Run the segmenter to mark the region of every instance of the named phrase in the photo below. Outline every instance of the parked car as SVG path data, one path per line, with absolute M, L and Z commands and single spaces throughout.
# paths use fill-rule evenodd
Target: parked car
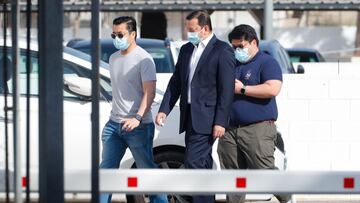
M 288 48 L 286 50 L 290 57 L 291 62 L 295 63 L 298 62 L 325 62 L 325 60 L 324 58 L 319 51 L 315 49 L 305 48 Z
M 302 65 L 298 65 L 297 70 L 296 72 L 295 70 L 288 54 L 283 46 L 276 40 L 271 40 L 269 41 L 260 41 L 259 46 L 260 50 L 274 57 L 278 62 L 282 70 L 282 73 L 285 74 L 304 73 L 305 71 L 303 66 Z
M 90 79 L 91 67 L 91 56 L 68 47 L 64 47 L 63 57 L 64 99 L 64 108 L 63 112 L 64 128 L 64 164 L 65 170 L 89 170 L 91 166 L 91 127 L 90 113 L 91 115 L 91 83 Z M 154 139 L 154 159 L 160 168 L 184 168 L 184 156 L 185 150 L 184 133 L 178 135 L 178 129 L 180 113 L 179 112 L 179 106 L 176 105 L 167 119 L 165 126 L 160 128 L 156 127 Z M 31 43 L 31 71 L 30 76 L 31 88 L 30 93 L 31 113 L 30 117 L 31 121 L 31 138 L 30 142 L 31 150 L 31 170 L 37 171 L 39 162 L 38 157 L 38 136 L 39 132 L 38 128 L 39 124 L 38 113 L 38 94 L 39 90 L 38 83 L 38 48 L 36 43 Z M 101 97 L 99 102 L 100 112 L 100 127 L 104 126 L 108 119 L 111 109 L 111 104 L 112 94 L 108 66 L 106 62 L 100 62 L 100 91 Z M 25 93 L 26 89 L 25 83 L 26 79 L 25 62 L 26 61 L 25 42 L 20 42 L 19 74 L 20 86 L 20 128 L 25 130 L 26 101 Z M 281 137 L 280 135 L 275 153 L 277 167 L 283 170 L 286 166 L 286 159 Z M 135 167 L 135 163 L 129 150 L 127 150 L 119 168 L 131 168 Z M 153 115 L 156 115 L 163 96 L 163 91 L 157 89 L 155 98 L 152 108 Z M 148 197 L 140 195 L 128 196 L 128 202 L 141 202 Z M 4 132 L 4 112 L 0 110 L 0 132 Z M 220 169 L 215 145 L 214 147 L 214 168 Z M 182 198 L 178 195 L 169 195 L 169 199 L 174 202 L 181 202 Z M 4 133 L 0 133 L 0 150 L 4 151 Z M 4 174 L 5 164 L 3 158 L 0 161 L 0 176 Z M 21 142 L 23 148 L 25 145 L 25 131 L 21 130 Z M 4 107 L 4 92 L 0 92 L 0 106 Z M 0 58 L 4 57 L 2 42 L 0 42 Z M 10 93 L 12 93 L 11 79 L 7 79 Z M 9 160 L 13 161 L 12 152 L 12 144 L 10 145 L 10 155 Z M 11 55 L 8 55 L 6 60 L 12 61 Z M 0 184 L 0 192 L 4 190 L 4 186 Z M 9 138 L 12 143 L 12 135 L 10 130 Z M 0 67 L 1 72 L 4 68 L 1 62 Z M 12 123 L 10 122 L 8 128 L 12 129 Z M 12 47 L 8 47 L 9 54 Z M 11 94 L 10 94 L 8 99 L 11 100 Z M 23 162 L 23 166 L 25 169 L 25 162 Z M 5 180 L 2 176 L 0 179 Z
M 136 40 L 138 45 L 146 50 L 153 57 L 156 67 L 157 73 L 172 73 L 175 69 L 173 56 L 170 47 L 170 41 L 168 40 L 146 39 L 140 38 Z M 100 39 L 101 49 L 101 60 L 102 60 L 108 63 L 109 62 L 109 58 L 114 52 L 119 51 L 114 47 L 112 39 Z M 88 54 L 91 54 L 91 41 L 89 40 L 74 39 L 69 41 L 66 46 L 70 47 Z

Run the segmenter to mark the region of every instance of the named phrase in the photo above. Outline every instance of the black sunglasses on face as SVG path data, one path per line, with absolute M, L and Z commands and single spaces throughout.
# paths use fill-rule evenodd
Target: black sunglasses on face
M 117 37 L 120 39 L 124 37 L 125 34 L 119 33 L 113 33 L 115 32 L 111 33 L 111 38 L 115 39 Z
M 247 46 L 251 44 L 249 43 L 245 44 L 241 44 L 237 46 L 232 45 L 233 49 L 236 50 L 238 48 L 242 49 L 246 47 L 249 47 Z
M 237 46 L 233 46 L 231 47 L 235 50 L 238 48 L 242 49 L 244 47 L 241 45 Z

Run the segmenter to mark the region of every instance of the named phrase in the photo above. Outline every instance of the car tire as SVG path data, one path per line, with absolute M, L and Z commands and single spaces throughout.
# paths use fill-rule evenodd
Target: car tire
M 184 152 L 174 151 L 162 151 L 164 152 L 159 152 L 154 155 L 154 159 L 155 163 L 160 167 L 158 168 L 176 169 L 185 168 L 184 165 L 184 156 L 185 156 Z M 127 195 L 126 198 L 128 203 L 146 203 L 150 202 L 149 197 L 146 195 Z M 169 203 L 190 203 L 189 198 L 190 197 L 181 195 L 175 194 L 173 195 L 168 195 L 168 199 Z

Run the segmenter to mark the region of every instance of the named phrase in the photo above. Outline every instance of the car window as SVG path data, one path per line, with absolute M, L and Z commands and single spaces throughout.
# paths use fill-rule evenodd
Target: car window
M 171 53 L 165 48 L 145 48 L 146 51 L 151 55 L 154 60 L 156 68 L 156 72 L 159 73 L 171 73 L 174 71 L 174 67 L 171 60 Z
M 309 53 L 303 53 L 295 52 L 297 53 L 292 53 L 288 54 L 290 55 L 291 62 L 318 62 L 318 60 L 315 54 Z
M 318 61 L 316 62 L 325 62 L 325 60 L 323 56 L 319 53 L 317 53 L 317 55 Z
M 109 59 L 112 53 L 113 53 L 117 50 L 114 49 L 108 50 L 107 49 L 103 47 L 101 51 L 100 58 L 100 60 L 105 61 L 107 63 L 109 63 Z M 91 55 L 91 49 L 86 47 L 82 47 L 78 48 L 74 47 L 76 49 L 89 55 Z
M 13 92 L 12 79 L 13 75 L 12 70 L 12 62 L 11 49 L 7 49 L 7 55 L 6 59 L 5 59 L 2 46 L 1 48 L 0 55 L 0 93 L 4 93 L 6 87 L 8 89 L 8 93 L 12 94 Z M 38 87 L 38 58 L 35 52 L 31 52 L 30 57 L 30 95 L 38 95 L 39 90 Z M 24 96 L 27 92 L 26 81 L 26 51 L 21 48 L 18 61 L 19 66 L 19 94 Z M 8 65 L 7 66 L 7 76 L 4 77 L 3 70 L 4 72 L 4 59 Z M 4 88 L 4 78 L 8 84 Z
M 90 70 L 84 68 L 79 65 L 69 61 L 64 60 L 64 71 L 63 69 L 64 74 L 64 78 L 74 76 L 83 77 L 91 79 L 91 74 Z M 109 100 L 110 102 L 112 95 L 112 91 L 111 87 L 110 80 L 104 77 L 100 77 L 99 81 L 101 94 L 100 100 Z M 79 98 L 79 96 L 75 95 L 68 91 L 64 91 L 64 98 L 73 99 Z
M 291 62 L 296 63 L 300 62 L 300 57 L 298 56 L 294 56 L 290 55 L 290 58 Z
M 283 59 L 283 61 L 287 70 L 287 73 L 295 73 L 295 71 L 293 67 L 292 63 L 289 56 L 286 51 L 281 45 L 279 49 L 279 50 L 281 54 L 281 56 Z
M 278 58 L 274 57 L 278 60 L 279 65 L 281 66 L 282 72 L 283 73 L 288 73 L 287 65 L 285 59 L 284 60 L 284 56 L 281 51 L 282 50 L 276 50 Z
M 105 61 L 105 62 L 109 63 L 109 59 L 111 55 L 117 51 L 119 51 L 113 46 L 114 45 L 108 46 L 105 44 L 104 43 L 101 47 L 101 60 Z M 90 50 L 88 50 L 87 54 L 91 54 Z
M 6 88 L 8 91 L 10 84 L 11 86 L 11 82 L 10 80 L 12 76 L 12 71 L 11 64 L 12 62 L 10 57 L 4 57 L 3 54 L 1 54 L 0 59 L 0 94 L 3 94 L 5 91 Z M 6 65 L 3 64 L 6 63 Z M 6 70 L 5 68 L 6 66 Z
M 12 83 L 11 60 L 12 62 L 11 53 L 11 49 L 8 49 L 7 53 L 7 59 L 4 59 L 3 51 L 1 47 L 0 54 L 0 94 L 4 93 L 5 88 L 3 85 L 3 80 L 6 79 L 8 92 L 11 94 L 13 93 Z M 30 57 L 31 55 L 30 78 L 30 95 L 34 96 L 38 96 L 39 92 L 39 74 L 38 57 L 37 52 L 32 51 Z M 21 48 L 19 58 L 19 91 L 20 95 L 26 95 L 26 59 L 26 51 Z M 85 69 L 78 65 L 74 63 L 64 60 L 63 65 L 63 69 L 64 77 L 69 76 L 74 76 L 85 77 L 90 78 L 90 71 L 85 71 Z M 99 81 L 101 87 L 102 93 L 102 99 L 111 100 L 111 87 L 110 80 L 106 78 L 101 77 Z M 80 97 L 69 92 L 64 90 L 63 94 L 64 98 L 81 99 Z M 3 71 L 4 67 L 3 64 L 3 60 L 7 60 L 8 66 L 8 76 L 3 77 Z M 104 90 L 106 95 L 103 94 Z

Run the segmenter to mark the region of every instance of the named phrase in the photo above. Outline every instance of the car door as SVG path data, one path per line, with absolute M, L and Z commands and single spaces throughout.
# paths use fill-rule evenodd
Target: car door
M 91 98 L 85 98 L 82 96 L 73 94 L 69 91 L 64 91 L 64 143 L 65 169 L 91 169 Z M 104 93 L 111 94 L 111 90 L 110 79 L 103 77 L 100 78 L 101 94 L 99 104 L 100 111 L 99 115 L 100 123 L 100 131 L 108 119 L 110 114 L 111 106 L 109 95 L 105 96 Z M 78 64 L 74 61 L 64 60 L 64 77 L 81 77 L 90 78 L 90 70 Z
M 38 95 L 38 60 L 36 52 L 32 51 L 30 55 L 31 62 L 30 66 L 30 133 L 31 137 L 30 142 L 30 155 L 30 167 L 38 167 Z M 19 92 L 20 96 L 19 101 L 19 122 L 18 127 L 20 135 L 21 150 L 23 162 L 21 167 L 25 167 L 25 162 L 26 130 L 26 95 L 27 91 L 26 80 L 26 53 L 24 49 L 20 49 L 20 53 L 18 61 L 19 75 L 18 74 L 19 86 Z M 12 169 L 13 163 L 13 112 L 8 110 L 8 123 L 9 155 L 9 161 L 10 169 Z M 4 141 L 5 131 L 5 115 L 4 108 L 1 108 L 0 115 L 0 132 L 1 137 L 0 146 L 0 150 L 4 151 L 5 145 Z M 7 81 L 8 89 L 8 107 L 12 107 L 13 82 L 12 73 Z M 5 107 L 4 98 L 4 90 L 0 94 L 0 107 Z M 10 67 L 12 59 L 10 54 L 11 52 L 10 47 L 7 52 L 7 60 L 9 60 Z M 3 156 L 1 156 L 0 167 L 1 169 L 5 165 Z M 2 59 L 3 57 L 3 49 L 2 47 L 0 53 Z M 3 66 L 1 63 L 1 71 L 3 71 Z

